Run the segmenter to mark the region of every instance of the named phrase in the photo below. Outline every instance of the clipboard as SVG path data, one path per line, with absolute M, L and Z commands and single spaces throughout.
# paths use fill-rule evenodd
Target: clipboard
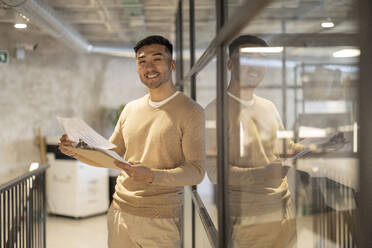
M 98 149 L 86 149 L 71 147 L 67 147 L 65 146 L 66 149 L 76 153 L 78 155 L 84 158 L 85 161 L 81 161 L 83 162 L 96 167 L 99 167 L 113 169 L 120 170 L 122 169 L 117 166 L 116 166 L 114 162 L 117 161 L 122 162 L 128 165 L 129 166 L 131 166 L 128 162 L 121 158 L 118 154 L 113 151 L 102 150 Z M 115 155 L 111 155 L 111 154 L 115 154 L 120 157 L 115 159 Z
M 76 142 L 77 144 L 73 146 L 64 146 L 64 148 L 75 153 L 83 158 L 84 162 L 93 166 L 114 169 L 120 170 L 120 168 L 115 165 L 114 162 L 117 161 L 124 163 L 129 166 L 131 166 L 128 161 L 124 160 L 121 156 L 111 149 L 117 147 L 99 134 L 88 125 L 81 119 L 76 117 L 71 118 L 67 118 L 57 117 L 58 121 L 62 128 L 65 132 L 70 140 Z
M 327 137 L 320 139 L 319 144 L 318 142 L 317 146 L 321 151 L 326 152 L 330 152 L 335 151 L 343 147 L 348 141 L 344 138 L 344 134 L 341 132 L 337 132 L 332 134 Z M 312 152 L 311 149 L 307 148 L 289 158 L 283 161 L 283 165 L 286 166 L 291 167 L 293 162 L 299 158 L 300 158 L 309 153 Z

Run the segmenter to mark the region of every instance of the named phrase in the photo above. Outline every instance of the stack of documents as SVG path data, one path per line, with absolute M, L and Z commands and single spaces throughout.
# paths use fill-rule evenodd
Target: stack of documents
M 67 135 L 69 140 L 77 143 L 71 147 L 66 147 L 66 149 L 70 150 L 83 157 L 87 160 L 93 162 L 95 167 L 97 164 L 101 167 L 115 169 L 121 169 L 115 165 L 113 161 L 119 161 L 131 165 L 126 161 L 121 156 L 111 149 L 115 148 L 116 146 L 103 137 L 94 130 L 82 120 L 76 117 L 70 118 L 65 118 L 57 117 L 58 120 L 62 128 Z

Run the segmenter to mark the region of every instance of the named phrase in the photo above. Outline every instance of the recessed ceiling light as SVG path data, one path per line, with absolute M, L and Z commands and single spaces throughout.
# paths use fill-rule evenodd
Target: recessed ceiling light
M 246 48 L 241 48 L 240 51 L 244 53 L 279 53 L 283 51 L 283 47 L 244 47 Z
M 22 23 L 18 23 L 13 26 L 18 29 L 23 29 L 27 28 L 27 24 Z
M 325 21 L 327 22 L 323 22 L 321 23 L 321 27 L 326 28 L 330 28 L 334 27 L 334 23 L 330 21 Z
M 360 50 L 358 49 L 344 49 L 337 51 L 333 53 L 333 57 L 338 58 L 339 58 L 356 57 L 360 55 Z

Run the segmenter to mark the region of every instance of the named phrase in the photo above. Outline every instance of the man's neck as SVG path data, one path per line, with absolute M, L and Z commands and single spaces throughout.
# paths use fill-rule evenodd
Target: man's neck
M 254 88 L 251 88 L 241 87 L 239 82 L 235 81 L 230 81 L 230 83 L 227 89 L 227 91 L 234 95 L 235 96 L 243 100 L 250 100 L 253 98 L 254 92 Z
M 151 101 L 158 102 L 164 100 L 169 97 L 177 91 L 172 82 L 171 81 L 163 84 L 159 87 L 154 89 L 149 89 L 150 99 Z

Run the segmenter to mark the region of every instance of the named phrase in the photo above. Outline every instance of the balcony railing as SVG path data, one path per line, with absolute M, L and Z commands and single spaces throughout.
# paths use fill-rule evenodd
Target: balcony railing
M 46 247 L 46 210 L 45 187 L 45 173 L 49 165 L 43 165 L 42 167 L 27 173 L 0 186 L 0 248 L 25 248 L 39 248 Z

